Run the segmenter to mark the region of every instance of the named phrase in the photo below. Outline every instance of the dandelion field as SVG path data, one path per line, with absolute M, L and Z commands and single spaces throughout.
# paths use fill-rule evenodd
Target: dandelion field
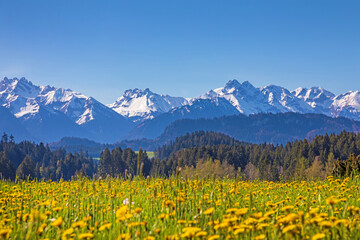
M 94 180 L 83 179 L 71 181 L 49 182 L 15 182 L 0 181 L 0 239 L 315 239 L 360 239 L 360 212 L 359 177 L 340 179 L 329 177 L 323 181 L 268 182 L 264 181 L 247 182 L 238 180 L 223 180 L 219 179 L 197 180 L 163 179 L 142 179 L 126 180 L 116 179 Z

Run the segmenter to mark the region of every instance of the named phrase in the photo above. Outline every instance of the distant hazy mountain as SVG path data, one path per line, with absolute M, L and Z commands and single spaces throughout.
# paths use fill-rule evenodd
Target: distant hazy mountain
M 174 108 L 182 106 L 188 104 L 188 102 L 185 98 L 179 97 L 172 97 L 168 95 L 160 95 L 152 92 L 147 88 L 144 90 L 136 89 L 130 90 L 126 90 L 123 96 L 119 97 L 113 104 L 107 105 L 112 109 L 122 115 L 129 118 L 135 122 L 141 122 L 147 119 L 152 119 L 162 113 L 168 112 Z

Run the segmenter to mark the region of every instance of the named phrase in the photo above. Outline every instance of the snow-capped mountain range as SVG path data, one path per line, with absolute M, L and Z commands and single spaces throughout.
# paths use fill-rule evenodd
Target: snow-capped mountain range
M 71 90 L 69 89 L 58 88 L 47 86 L 36 86 L 24 78 L 19 79 L 15 78 L 13 79 L 4 78 L 0 83 L 0 99 L 2 106 L 8 108 L 18 118 L 30 119 L 39 113 L 39 109 L 43 108 L 50 112 L 59 111 L 65 114 L 70 119 L 80 126 L 94 119 L 97 113 L 116 116 L 118 115 L 93 98 Z
M 224 98 L 230 103 L 241 113 L 247 115 L 257 113 L 272 113 L 287 112 L 310 113 L 317 113 L 327 115 L 333 117 L 337 117 L 341 116 L 356 120 L 360 120 L 360 95 L 359 91 L 350 91 L 344 94 L 336 95 L 320 87 L 313 87 L 309 89 L 305 88 L 298 88 L 293 91 L 290 91 L 282 87 L 274 85 L 270 85 L 260 88 L 256 88 L 247 81 L 240 83 L 236 80 L 231 80 L 223 87 L 214 90 L 213 89 L 196 99 L 200 99 Z
M 360 120 L 360 91 L 350 91 L 344 94 L 336 95 L 319 87 L 308 88 L 300 88 L 290 91 L 280 86 L 270 85 L 261 88 L 257 88 L 247 81 L 241 83 L 236 80 L 231 80 L 223 87 L 211 90 L 198 97 L 190 99 L 157 94 L 152 92 L 148 89 L 142 90 L 138 89 L 128 90 L 112 104 L 104 105 L 95 99 L 69 89 L 57 88 L 49 86 L 37 86 L 24 78 L 19 79 L 15 78 L 11 79 L 5 77 L 0 82 L 0 105 L 4 111 L 9 111 L 25 128 L 32 136 L 33 140 L 49 141 L 56 140 L 63 136 L 73 136 L 84 137 L 103 142 L 110 142 L 123 138 L 155 137 L 161 134 L 164 128 L 173 121 L 186 118 L 212 118 L 226 115 L 243 114 L 295 112 L 302 113 L 318 113 L 333 117 L 345 117 L 356 120 Z M 0 130 L 9 130 L 0 126 Z

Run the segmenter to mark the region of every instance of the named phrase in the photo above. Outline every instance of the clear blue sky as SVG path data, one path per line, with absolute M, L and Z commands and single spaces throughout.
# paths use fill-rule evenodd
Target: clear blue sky
M 149 88 L 155 92 L 179 96 L 194 97 L 214 88 L 222 86 L 230 79 L 247 80 L 257 87 L 264 86 L 271 83 L 293 89 L 299 86 L 321 86 L 336 93 L 352 90 L 360 90 L 360 1 L 300 0 L 286 0 L 282 1 L 270 0 L 224 1 L 196 0 L 182 1 L 168 0 L 121 1 L 61 0 L 1 0 L 0 8 L 0 76 L 17 77 L 23 76 L 37 84 L 42 85 L 46 84 L 73 89 L 94 97 L 105 103 L 111 103 L 128 88 Z

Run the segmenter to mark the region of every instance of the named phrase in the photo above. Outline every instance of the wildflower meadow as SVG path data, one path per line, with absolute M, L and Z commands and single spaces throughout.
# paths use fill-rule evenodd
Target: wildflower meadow
M 359 177 L 336 179 L 331 176 L 322 181 L 304 181 L 282 182 L 255 181 L 251 182 L 236 179 L 230 180 L 222 179 L 190 180 L 173 178 L 167 179 L 156 178 L 124 180 L 112 178 L 100 180 L 83 179 L 68 181 L 25 181 L 16 183 L 4 180 L 0 181 L 0 239 L 7 239 L 176 239 L 257 239 L 360 239 L 360 214 Z

